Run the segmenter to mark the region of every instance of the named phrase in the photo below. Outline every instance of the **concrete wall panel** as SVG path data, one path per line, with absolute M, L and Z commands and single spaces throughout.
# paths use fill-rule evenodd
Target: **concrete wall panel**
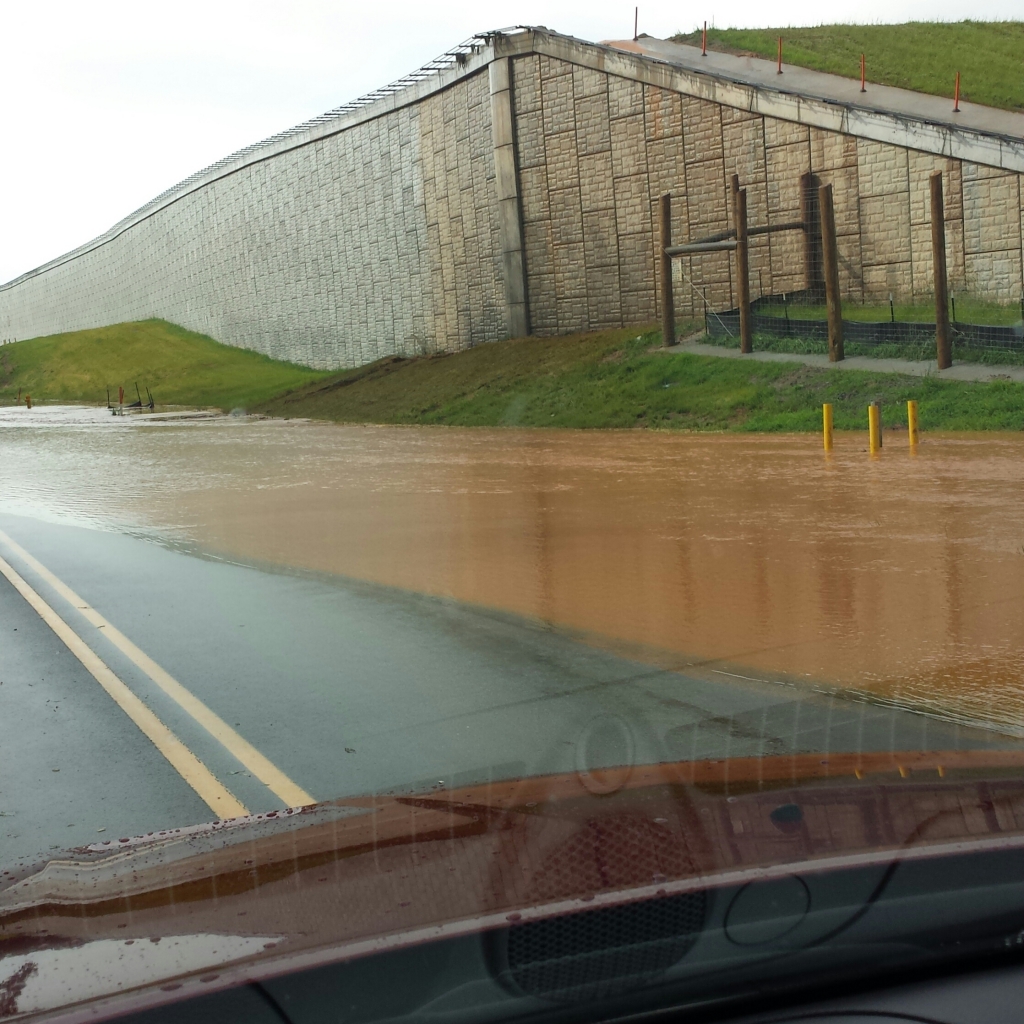
M 0 292 L 0 337 L 26 337 L 159 316 L 236 345 L 318 367 L 352 366 L 391 353 L 454 349 L 505 335 L 501 252 L 491 246 L 498 229 L 492 146 L 461 145 L 458 140 L 491 133 L 487 76 L 479 74 L 428 100 L 218 179 L 167 206 L 97 247 Z
M 496 58 L 493 48 L 442 74 L 443 81 L 416 85 L 337 128 L 229 160 L 224 169 L 155 202 L 92 244 L 0 288 L 0 338 L 22 338 L 158 315 L 231 344 L 320 367 L 351 366 L 394 353 L 452 350 L 507 336 L 517 322 L 540 334 L 645 322 L 657 317 L 658 196 L 673 194 L 673 240 L 682 243 L 730 228 L 729 181 L 735 172 L 746 190 L 750 225 L 798 220 L 801 214 L 800 176 L 809 171 L 833 187 L 843 294 L 849 300 L 927 298 L 932 288 L 928 178 L 937 169 L 943 173 L 950 287 L 997 301 L 1020 301 L 1024 215 L 1016 157 L 1003 142 L 951 137 L 940 125 L 917 131 L 882 126 L 869 111 L 823 111 L 794 97 L 772 96 L 561 37 L 536 33 Z M 733 304 L 735 291 L 731 257 L 721 253 L 675 261 L 676 303 L 682 315 Z M 801 231 L 753 239 L 750 252 L 752 294 L 794 292 L 805 286 Z

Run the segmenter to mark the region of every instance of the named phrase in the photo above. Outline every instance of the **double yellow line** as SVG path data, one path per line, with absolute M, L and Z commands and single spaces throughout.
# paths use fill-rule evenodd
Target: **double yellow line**
M 0 556 L 0 571 L 181 776 L 221 819 L 248 814 L 248 810 L 98 656 L 4 558 Z M 0 541 L 81 614 L 185 712 L 288 807 L 312 804 L 314 799 L 165 670 L 141 650 L 57 577 L 1 530 Z

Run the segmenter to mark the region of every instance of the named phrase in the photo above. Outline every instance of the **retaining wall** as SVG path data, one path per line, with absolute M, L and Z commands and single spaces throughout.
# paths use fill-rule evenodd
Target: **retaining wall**
M 750 225 L 799 220 L 801 175 L 809 171 L 834 186 L 842 285 L 848 299 L 923 298 L 932 292 L 927 176 L 944 171 L 950 286 L 998 301 L 1020 301 L 1024 143 L 817 103 L 538 30 L 481 37 L 439 71 L 235 155 L 160 197 L 90 244 L 0 287 L 0 338 L 23 338 L 159 316 L 232 344 L 318 367 L 355 366 L 389 354 L 452 350 L 516 334 L 547 334 L 639 323 L 657 318 L 655 241 L 657 196 L 672 191 L 676 242 L 730 227 L 728 177 L 737 172 L 747 192 Z M 797 291 L 804 286 L 802 235 L 790 232 L 751 239 L 751 294 Z M 696 312 L 705 293 L 713 306 L 733 305 L 731 259 L 724 253 L 675 261 L 677 309 Z
M 410 104 L 218 174 L 123 225 L 108 238 L 0 288 L 0 336 L 24 338 L 159 316 L 227 343 L 317 367 L 355 366 L 389 354 L 458 348 L 508 335 L 495 194 L 488 71 L 486 67 Z

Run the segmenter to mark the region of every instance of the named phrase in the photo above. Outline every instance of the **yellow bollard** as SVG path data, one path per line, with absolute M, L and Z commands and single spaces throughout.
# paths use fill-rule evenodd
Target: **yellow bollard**
M 869 438 L 869 449 L 871 453 L 877 453 L 882 445 L 880 415 L 880 409 L 878 405 L 874 403 L 868 406 Z
M 917 445 L 919 440 L 918 411 L 917 400 L 908 400 L 907 404 L 908 426 L 909 444 L 913 446 Z
M 833 408 L 832 404 L 826 403 L 822 406 L 823 412 L 823 443 L 825 451 L 831 451 L 833 447 Z

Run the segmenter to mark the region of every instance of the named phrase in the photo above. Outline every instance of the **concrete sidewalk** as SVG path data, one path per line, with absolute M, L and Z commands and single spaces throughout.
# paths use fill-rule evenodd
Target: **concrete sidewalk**
M 998 380 L 1009 380 L 1024 383 L 1024 366 L 969 363 L 957 363 L 945 370 L 939 370 L 934 360 L 915 360 L 854 356 L 837 363 L 831 363 L 825 354 L 804 354 L 761 351 L 743 354 L 739 349 L 710 344 L 696 340 L 685 340 L 670 349 L 661 348 L 652 350 L 668 354 L 683 352 L 709 356 L 766 362 L 793 363 L 843 370 L 856 370 L 902 374 L 921 377 L 930 376 L 941 379 L 984 382 Z

